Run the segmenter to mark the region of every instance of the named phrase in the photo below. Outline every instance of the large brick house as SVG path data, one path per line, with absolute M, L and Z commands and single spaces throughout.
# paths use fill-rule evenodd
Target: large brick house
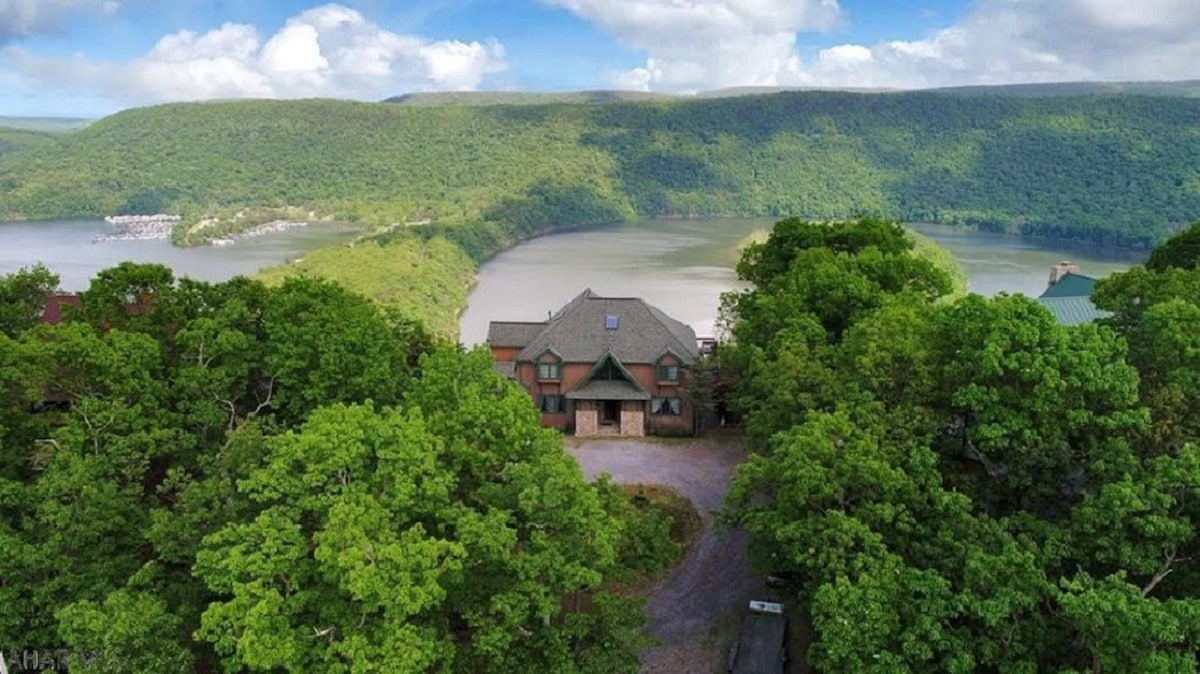
M 542 424 L 584 436 L 606 435 L 687 434 L 694 432 L 695 414 L 686 391 L 688 370 L 701 352 L 693 329 L 638 298 L 604 298 L 587 289 L 544 322 L 491 322 L 487 340 L 499 371 L 523 384 L 542 413 Z

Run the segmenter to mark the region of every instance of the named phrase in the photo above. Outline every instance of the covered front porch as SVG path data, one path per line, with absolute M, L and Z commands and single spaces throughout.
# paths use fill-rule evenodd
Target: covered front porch
M 593 380 L 582 387 L 567 394 L 567 398 L 574 403 L 574 429 L 576 437 L 625 436 L 643 437 L 646 433 L 646 411 L 650 396 L 627 381 Z

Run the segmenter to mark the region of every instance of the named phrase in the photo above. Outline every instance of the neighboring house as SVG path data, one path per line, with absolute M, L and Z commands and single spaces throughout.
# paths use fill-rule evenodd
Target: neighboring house
M 1110 316 L 1110 312 L 1100 310 L 1092 303 L 1091 296 L 1097 279 L 1080 274 L 1080 268 L 1068 261 L 1063 261 L 1051 269 L 1048 288 L 1037 298 L 1054 316 L 1060 325 L 1082 325 Z
M 63 306 L 69 306 L 78 309 L 82 308 L 82 301 L 80 296 L 75 294 L 57 294 L 47 297 L 42 314 L 42 321 L 47 324 L 56 325 L 62 322 L 63 316 Z
M 499 371 L 523 384 L 542 413 L 543 425 L 574 432 L 577 436 L 669 434 L 691 434 L 695 428 L 694 408 L 686 391 L 688 370 L 701 353 L 693 329 L 638 298 L 604 298 L 587 289 L 544 322 L 491 322 L 487 340 Z

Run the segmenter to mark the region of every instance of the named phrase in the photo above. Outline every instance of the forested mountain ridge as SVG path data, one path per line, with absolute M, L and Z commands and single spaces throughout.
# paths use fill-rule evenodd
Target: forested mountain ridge
M 800 215 L 821 220 L 861 213 L 1148 248 L 1200 213 L 1200 100 L 1178 97 L 1117 95 L 1052 97 L 981 96 L 926 92 L 904 93 L 787 92 L 763 96 L 590 104 L 408 106 L 327 101 L 248 101 L 168 105 L 124 111 L 40 147 L 0 156 L 0 218 L 43 218 L 166 209 L 197 216 L 242 208 L 300 206 L 334 217 L 380 224 L 425 221 L 448 225 L 519 217 L 555 226 L 655 215 Z
M 1085 81 L 999 85 L 986 85 L 947 87 L 929 90 L 939 93 L 960 94 L 1023 96 L 1036 97 L 1092 95 L 1107 94 L 1125 94 L 1192 97 L 1200 97 L 1200 80 L 1183 80 L 1179 81 L 1142 81 L 1108 82 Z
M 52 144 L 54 139 L 50 133 L 25 129 L 0 127 L 0 156 L 13 152 L 44 146 Z
M 1029 83 L 998 85 L 970 85 L 911 90 L 879 88 L 832 87 L 741 86 L 702 91 L 693 95 L 627 90 L 588 90 L 557 92 L 486 91 L 434 92 L 415 92 L 401 94 L 387 98 L 382 102 L 409 105 L 496 105 L 564 103 L 608 103 L 620 101 L 671 100 L 690 100 L 807 92 L 872 93 L 898 93 L 927 92 L 956 95 L 991 95 L 1037 97 L 1127 94 L 1190 97 L 1200 97 L 1200 80 L 1175 81 L 1074 81 Z

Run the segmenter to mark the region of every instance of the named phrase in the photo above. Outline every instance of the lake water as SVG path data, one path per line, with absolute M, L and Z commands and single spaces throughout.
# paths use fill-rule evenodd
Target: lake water
M 559 233 L 536 238 L 500 254 L 484 264 L 460 322 L 460 341 L 469 346 L 484 342 L 491 320 L 541 321 L 587 287 L 603 296 L 638 296 L 692 327 L 699 336 L 712 336 L 720 294 L 740 285 L 732 268 L 737 262 L 737 244 L 755 230 L 771 228 L 773 219 L 698 219 L 694 220 L 652 220 Z M 1108 251 L 1073 245 L 970 232 L 935 226 L 915 226 L 956 255 L 969 277 L 971 291 L 986 295 L 1008 292 L 1037 296 L 1045 289 L 1050 268 L 1059 261 L 1070 260 L 1081 266 L 1081 272 L 1099 278 L 1137 264 L 1143 258 L 1121 251 Z
M 485 341 L 489 320 L 542 320 L 588 286 L 604 296 L 639 296 L 693 327 L 699 336 L 712 335 L 720 294 L 740 286 L 734 272 L 738 244 L 750 233 L 772 227 L 771 219 L 658 219 L 564 232 L 530 240 L 485 262 L 460 323 L 460 340 L 469 346 Z M 65 290 L 82 290 L 96 272 L 125 260 L 166 263 L 179 275 L 217 282 L 291 260 L 313 249 L 348 241 L 358 231 L 350 226 L 321 224 L 242 241 L 223 247 L 178 248 L 165 241 L 115 241 L 91 244 L 93 237 L 111 230 L 102 220 L 0 223 L 0 275 L 41 261 L 60 275 Z M 1102 277 L 1140 262 L 1142 258 L 1125 252 L 962 231 L 944 227 L 917 226 L 923 232 L 951 251 L 960 261 L 969 276 L 971 291 L 987 295 L 1005 292 L 1038 295 L 1044 290 L 1050 267 L 1062 259 L 1078 263 L 1085 274 Z
M 315 224 L 276 234 L 241 240 L 230 246 L 180 248 L 165 240 L 91 242 L 96 235 L 111 232 L 111 226 L 100 220 L 76 220 L 6 223 L 0 223 L 0 275 L 41 262 L 60 276 L 63 288 L 71 292 L 85 289 L 90 279 L 96 272 L 127 260 L 171 265 L 177 275 L 210 281 L 223 281 L 238 275 L 253 275 L 261 268 L 286 262 L 314 249 L 350 240 L 358 230 L 348 225 Z

